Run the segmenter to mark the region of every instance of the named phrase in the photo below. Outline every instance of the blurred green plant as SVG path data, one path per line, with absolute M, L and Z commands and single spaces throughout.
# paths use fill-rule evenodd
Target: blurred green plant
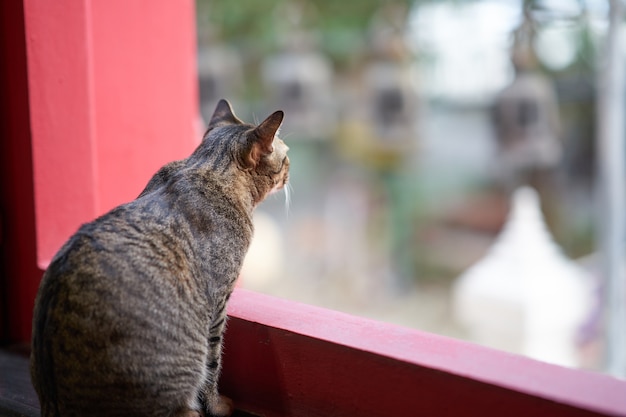
M 276 49 L 281 43 L 281 38 L 288 35 L 287 29 L 295 26 L 315 32 L 318 37 L 320 50 L 332 58 L 336 65 L 344 65 L 357 50 L 361 49 L 366 41 L 366 33 L 374 14 L 384 6 L 395 5 L 403 7 L 408 11 L 414 1 L 408 0 L 360 0 L 356 2 L 344 2 L 333 0 L 317 0 L 313 2 L 282 0 L 197 0 L 198 29 L 200 44 L 211 39 L 221 40 L 256 56 L 263 55 Z M 301 16 L 293 16 L 293 9 L 301 9 Z

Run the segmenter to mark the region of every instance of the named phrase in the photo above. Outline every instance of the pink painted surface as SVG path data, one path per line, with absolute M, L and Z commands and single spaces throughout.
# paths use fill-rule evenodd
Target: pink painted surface
M 226 340 L 223 389 L 248 410 L 270 416 L 289 415 L 325 416 L 460 415 L 499 416 L 549 415 L 554 416 L 615 415 L 626 416 L 626 383 L 606 376 L 559 367 L 452 339 L 274 298 L 243 290 L 236 290 L 229 307 L 230 320 Z
M 92 1 L 65 1 L 25 0 L 31 125 L 34 168 L 38 261 L 43 269 L 54 254 L 79 225 L 137 196 L 154 172 L 165 163 L 188 155 L 198 142 L 197 131 L 198 116 L 195 37 L 194 1 L 145 0 L 129 2 L 122 0 Z
M 95 124 L 98 203 L 97 212 L 101 213 L 136 197 L 156 171 L 167 162 L 188 156 L 201 140 L 196 129 L 199 117 L 196 57 L 195 3 L 191 0 L 92 1 L 92 67 L 95 95 Z
M 95 150 L 93 92 L 93 78 L 90 68 L 90 29 L 88 1 L 60 1 L 24 0 L 31 134 L 37 242 L 37 258 L 39 266 L 43 268 L 65 239 L 75 230 L 77 225 L 94 217 L 96 213 L 95 167 L 92 154 Z
M 93 1 L 89 0 L 9 0 L 2 3 L 3 22 L 11 22 L 3 27 L 3 81 L 12 86 L 3 97 L 3 104 L 12 121 L 2 126 L 3 138 L 3 206 L 4 224 L 11 224 L 3 233 L 2 273 L 6 275 L 6 287 L 11 293 L 4 310 L 8 312 L 8 338 L 15 341 L 29 341 L 33 303 L 42 271 L 62 244 L 81 224 L 110 209 L 137 196 L 152 174 L 165 163 L 188 155 L 199 141 L 199 117 L 197 89 L 195 37 L 195 3 L 191 0 L 138 0 L 130 2 L 122 0 Z

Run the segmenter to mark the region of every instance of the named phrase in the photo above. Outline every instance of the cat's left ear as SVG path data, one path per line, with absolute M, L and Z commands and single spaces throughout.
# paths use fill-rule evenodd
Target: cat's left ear
M 248 167 L 253 168 L 258 164 L 262 156 L 270 154 L 273 152 L 273 141 L 276 134 L 282 123 L 284 115 L 283 111 L 280 110 L 275 112 L 266 119 L 249 133 L 249 143 L 251 144 L 247 160 Z
M 242 124 L 243 122 L 235 115 L 231 105 L 227 100 L 221 99 L 218 103 L 209 123 L 208 127 L 207 132 L 218 126 L 222 125 L 233 124 Z

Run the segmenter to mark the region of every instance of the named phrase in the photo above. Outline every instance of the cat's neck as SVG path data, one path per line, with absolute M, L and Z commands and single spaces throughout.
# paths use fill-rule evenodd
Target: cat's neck
M 194 206 L 196 197 L 205 200 L 205 204 L 222 206 L 227 205 L 234 209 L 238 217 L 251 221 L 253 211 L 260 201 L 264 198 L 267 191 L 261 186 L 256 185 L 252 173 L 240 171 L 236 166 L 225 170 L 205 169 L 188 163 L 190 161 L 178 161 L 165 166 L 155 175 L 140 196 L 144 196 L 158 190 L 168 199 L 176 200 L 182 202 L 187 200 L 190 204 L 183 204 L 198 216 L 202 210 Z
M 229 172 L 230 170 L 218 173 L 212 170 L 205 171 L 192 171 L 183 174 L 182 187 L 176 192 L 180 193 L 182 198 L 188 198 L 197 193 L 205 198 L 206 203 L 215 206 L 228 206 L 235 210 L 234 216 L 251 222 L 253 212 L 256 205 L 249 181 L 245 176 L 238 172 Z M 192 194 L 187 195 L 187 189 L 188 185 Z

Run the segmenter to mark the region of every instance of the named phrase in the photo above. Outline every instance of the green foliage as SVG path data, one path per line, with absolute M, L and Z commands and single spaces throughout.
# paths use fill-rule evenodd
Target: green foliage
M 291 25 L 287 20 L 288 8 L 299 7 L 304 11 L 299 27 L 315 31 L 320 39 L 320 47 L 334 59 L 341 61 L 342 56 L 356 48 L 365 40 L 364 36 L 374 14 L 384 6 L 392 5 L 402 5 L 407 11 L 414 2 L 410 0 L 392 0 L 388 1 L 372 0 L 347 1 L 325 0 L 317 0 L 313 2 L 294 2 L 286 0 L 197 0 L 198 27 L 201 39 L 205 36 L 215 37 L 241 48 L 255 48 L 261 54 L 275 49 L 280 43 L 280 38 L 287 35 L 286 29 Z M 209 26 L 212 33 L 208 35 Z

